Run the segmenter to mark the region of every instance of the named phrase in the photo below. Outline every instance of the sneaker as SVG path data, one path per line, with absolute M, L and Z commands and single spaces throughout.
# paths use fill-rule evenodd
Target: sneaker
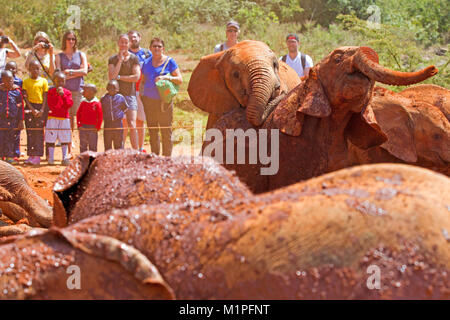
M 139 151 L 143 153 L 147 153 L 145 149 L 143 148 L 142 147 Z
M 69 152 L 66 156 L 66 159 L 72 159 L 73 157 L 74 156 L 70 153 Z
M 61 165 L 66 166 L 68 166 L 70 164 L 70 160 L 68 159 L 64 159 L 63 161 L 62 159 Z
M 26 160 L 25 159 L 24 164 L 33 164 L 33 158 L 35 157 L 31 156 Z
M 20 163 L 17 161 L 13 158 L 11 158 L 7 157 L 6 160 L 6 162 L 12 165 L 17 165 Z

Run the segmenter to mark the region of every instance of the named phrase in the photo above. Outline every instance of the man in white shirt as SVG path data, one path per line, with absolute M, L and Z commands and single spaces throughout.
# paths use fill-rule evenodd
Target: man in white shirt
M 240 32 L 240 28 L 239 24 L 235 21 L 232 20 L 227 23 L 226 28 L 226 33 L 227 41 L 223 43 L 219 44 L 216 45 L 214 49 L 214 53 L 220 52 L 228 49 L 238 43 L 238 37 Z
M 300 78 L 305 75 L 308 75 L 310 69 L 313 65 L 313 61 L 311 57 L 305 54 L 298 51 L 299 43 L 299 38 L 297 34 L 289 33 L 286 38 L 286 42 L 288 50 L 288 54 L 285 55 L 279 58 L 288 64 L 292 68 L 296 71 Z
M 12 39 L 7 36 L 4 35 L 2 30 L 0 30 L 0 72 L 3 71 L 6 65 L 7 59 L 8 58 L 12 59 L 20 57 L 20 51 L 18 47 Z M 12 47 L 13 50 L 12 50 L 5 48 L 8 44 Z

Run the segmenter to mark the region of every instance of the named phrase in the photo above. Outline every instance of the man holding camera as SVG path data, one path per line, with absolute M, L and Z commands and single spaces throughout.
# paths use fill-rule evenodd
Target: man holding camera
M 13 59 L 16 58 L 20 57 L 20 51 L 18 47 L 13 40 L 9 37 L 4 35 L 2 31 L 0 29 L 0 72 L 4 70 L 6 65 L 6 62 L 7 58 Z M 12 50 L 6 48 L 7 44 L 11 46 Z

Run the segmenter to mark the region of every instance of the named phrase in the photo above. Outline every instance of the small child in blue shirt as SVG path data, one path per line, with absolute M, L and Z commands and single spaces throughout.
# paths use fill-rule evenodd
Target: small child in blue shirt
M 23 83 L 22 79 L 16 76 L 18 68 L 16 62 L 14 61 L 8 61 L 5 66 L 5 70 L 11 71 L 13 73 L 14 79 L 14 84 L 21 88 L 22 90 Z M 17 134 L 15 142 L 15 156 L 14 158 L 17 162 L 19 159 L 21 154 L 20 149 L 20 134 Z M 0 78 L 0 84 L 2 81 L 0 76 Z
M 13 164 L 18 164 L 18 161 L 14 159 L 15 155 L 15 142 L 23 126 L 24 113 L 23 106 L 23 96 L 20 87 L 14 84 L 14 76 L 11 71 L 6 70 L 1 73 L 2 82 L 0 85 L 0 130 L 0 153 L 0 157 L 5 158 L 8 163 Z
M 100 100 L 102 108 L 104 127 L 104 143 L 105 151 L 111 149 L 114 143 L 114 149 L 119 149 L 123 148 L 123 126 L 122 121 L 128 108 L 128 105 L 123 95 L 119 94 L 119 84 L 117 80 L 109 80 L 107 87 L 107 93 Z

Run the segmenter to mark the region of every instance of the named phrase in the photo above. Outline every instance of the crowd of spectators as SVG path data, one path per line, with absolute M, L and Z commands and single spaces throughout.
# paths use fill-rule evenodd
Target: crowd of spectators
M 173 102 L 166 103 L 160 96 L 156 83 L 160 80 L 167 80 L 178 86 L 183 82 L 179 66 L 174 59 L 166 54 L 164 40 L 157 37 L 151 39 L 149 49 L 140 47 L 142 35 L 135 29 L 119 36 L 117 42 L 117 52 L 108 59 L 108 75 L 109 81 L 106 85 L 107 93 L 100 99 L 96 98 L 97 90 L 95 84 L 85 83 L 85 78 L 92 69 L 84 52 L 79 50 L 76 32 L 69 30 L 63 34 L 59 53 L 55 54 L 55 48 L 47 34 L 42 31 L 36 33 L 33 40 L 33 45 L 26 55 L 25 65 L 28 75 L 23 81 L 17 77 L 17 63 L 6 60 L 21 57 L 20 49 L 13 40 L 0 31 L 0 158 L 12 164 L 17 164 L 20 156 L 20 132 L 25 122 L 28 158 L 24 164 L 39 165 L 44 154 L 49 164 L 55 164 L 54 151 L 56 146 L 61 146 L 62 152 L 61 165 L 67 165 L 70 161 L 74 147 L 72 138 L 74 129 L 78 128 L 81 153 L 88 150 L 97 151 L 98 133 L 103 127 L 104 150 L 123 148 L 128 134 L 132 148 L 144 152 L 145 121 L 149 130 L 151 152 L 170 157 L 172 153 L 172 136 Z M 286 38 L 288 53 L 280 58 L 294 69 L 300 77 L 306 75 L 313 64 L 312 59 L 298 50 L 300 42 L 297 34 L 288 34 Z M 226 24 L 226 41 L 215 46 L 214 53 L 226 50 L 237 44 L 240 31 L 239 23 L 232 20 Z

